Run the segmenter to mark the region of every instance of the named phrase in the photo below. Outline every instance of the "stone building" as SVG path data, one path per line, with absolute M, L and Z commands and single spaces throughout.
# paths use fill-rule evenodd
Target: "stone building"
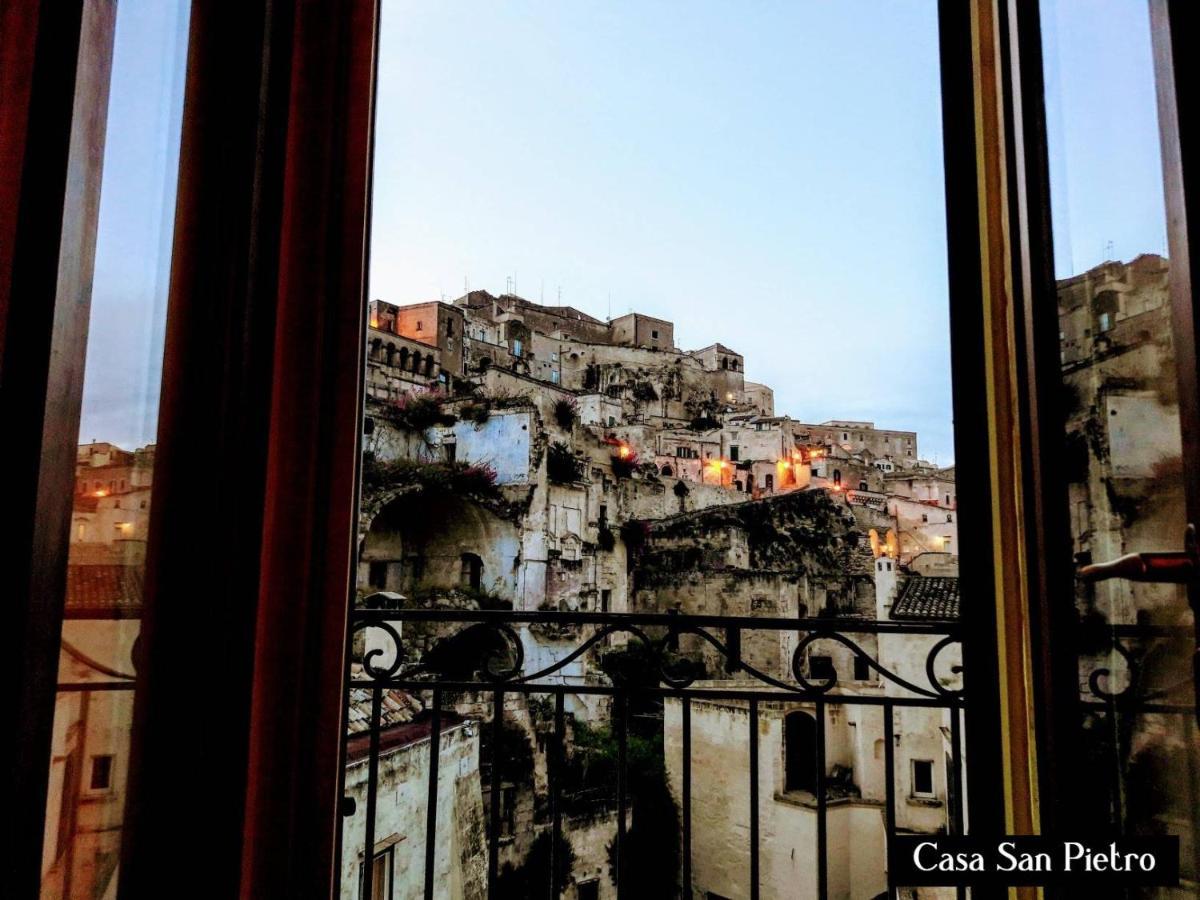
M 364 867 L 373 866 L 374 896 L 411 900 L 424 896 L 426 833 L 432 720 L 416 699 L 398 690 L 385 691 L 381 708 L 374 845 L 368 858 L 365 848 L 371 705 L 371 692 L 364 688 L 352 689 L 348 713 L 348 735 L 344 792 L 354 805 L 354 813 L 344 818 L 341 857 L 340 895 L 343 900 L 361 900 Z M 449 713 L 442 714 L 438 751 L 437 812 L 435 879 L 440 895 L 452 900 L 474 900 L 487 896 L 487 845 L 484 808 L 480 777 L 478 724 Z
M 134 647 L 139 634 L 143 594 L 143 574 L 154 452 L 153 444 L 130 452 L 108 442 L 93 442 L 78 446 L 58 683 L 69 688 L 56 694 L 43 859 L 43 896 L 104 896 L 116 879 L 129 759 L 128 728 L 133 716 Z
M 763 898 L 817 898 L 817 745 L 823 734 L 828 896 L 870 900 L 886 890 L 886 756 L 883 745 L 885 708 L 853 703 L 850 697 L 905 697 L 913 694 L 863 663 L 864 656 L 920 687 L 928 684 L 924 663 L 938 638 L 927 634 L 878 634 L 876 643 L 861 641 L 859 654 L 833 642 L 815 643 L 806 662 L 810 678 L 839 677 L 820 708 L 811 701 L 760 701 L 758 720 L 758 807 L 760 884 Z M 746 700 L 705 699 L 690 702 L 692 895 L 696 896 L 745 897 L 750 869 L 749 709 Z M 952 829 L 953 775 L 950 710 L 896 706 L 890 712 L 895 743 L 891 779 L 895 788 L 897 829 L 903 833 L 936 833 Z M 958 578 L 905 575 L 894 559 L 882 554 L 874 560 L 877 618 L 882 621 L 952 622 L 958 618 Z M 683 785 L 683 727 L 681 702 L 669 697 L 664 714 L 665 752 L 672 790 L 680 798 Z M 962 687 L 953 671 L 962 658 L 948 651 L 935 670 L 946 689 Z M 737 687 L 740 682 L 727 679 L 704 683 L 707 688 Z
M 838 615 L 869 619 L 877 612 L 869 529 L 898 530 L 900 512 L 921 501 L 886 493 L 885 473 L 920 471 L 915 432 L 876 430 L 871 423 L 836 421 L 813 427 L 776 413 L 771 387 L 746 380 L 744 356 L 719 342 L 694 352 L 676 348 L 672 322 L 635 312 L 604 323 L 576 309 L 474 291 L 450 304 L 372 305 L 368 347 L 364 479 L 359 528 L 359 596 L 384 605 L 479 609 L 711 612 L 747 616 Z M 505 715 L 535 746 L 527 772 L 504 781 L 501 804 L 510 830 L 502 835 L 500 864 L 518 873 L 545 828 L 545 754 L 538 739 L 535 710 L 513 694 Z M 584 900 L 611 895 L 606 848 L 616 830 L 611 812 L 567 824 L 577 864 L 568 890 Z M 579 628 L 517 627 L 528 665 L 540 669 L 571 653 L 583 638 Z M 799 635 L 746 634 L 742 659 L 777 677 L 787 677 Z M 553 677 L 566 686 L 608 681 L 604 656 L 622 645 L 613 639 L 570 662 Z M 879 693 L 881 686 L 844 648 L 830 647 L 813 666 L 835 665 L 847 684 Z M 569 720 L 591 725 L 606 721 L 608 706 L 594 695 L 568 691 L 563 698 Z M 801 829 L 780 842 L 802 841 L 811 812 L 780 788 L 779 827 Z M 423 622 L 404 635 L 411 651 L 428 654 L 455 629 Z M 882 721 L 846 712 L 830 735 L 881 735 Z M 848 745 L 831 756 L 876 792 L 865 756 Z M 681 648 L 719 678 L 723 661 L 684 638 Z M 782 736 L 799 721 L 782 708 L 763 722 Z M 464 698 L 455 711 L 468 720 L 487 713 Z M 862 647 L 873 659 L 883 651 L 871 636 Z M 847 823 L 875 814 L 838 811 Z M 938 741 L 941 733 L 933 722 L 920 724 Z

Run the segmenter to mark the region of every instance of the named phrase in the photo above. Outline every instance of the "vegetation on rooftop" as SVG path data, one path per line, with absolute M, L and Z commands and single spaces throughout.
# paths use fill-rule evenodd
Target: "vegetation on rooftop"
M 499 499 L 501 495 L 496 482 L 497 476 L 493 468 L 485 464 L 471 464 L 463 462 L 418 462 L 406 459 L 379 461 L 373 455 L 364 458 L 363 475 L 364 489 L 375 490 L 411 484 L 416 485 L 427 491 L 464 495 L 481 499 Z
M 547 451 L 547 475 L 551 482 L 562 484 L 577 482 L 582 479 L 584 468 L 583 462 L 577 457 L 566 443 L 559 441 L 551 444 Z

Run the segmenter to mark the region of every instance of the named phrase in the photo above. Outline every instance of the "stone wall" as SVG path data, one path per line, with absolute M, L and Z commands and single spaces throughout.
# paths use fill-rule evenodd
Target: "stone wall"
M 440 740 L 437 798 L 438 806 L 435 865 L 439 895 L 454 900 L 475 900 L 486 896 L 487 874 L 487 849 L 485 820 L 478 766 L 479 744 L 476 725 L 466 723 L 444 730 Z M 428 738 L 380 755 L 375 837 L 377 853 L 389 846 L 393 855 L 394 897 L 398 900 L 418 900 L 423 896 L 430 745 Z M 345 795 L 355 800 L 355 813 L 343 819 L 342 869 L 340 895 L 343 900 L 359 900 L 367 799 L 367 762 L 365 758 L 347 765 Z

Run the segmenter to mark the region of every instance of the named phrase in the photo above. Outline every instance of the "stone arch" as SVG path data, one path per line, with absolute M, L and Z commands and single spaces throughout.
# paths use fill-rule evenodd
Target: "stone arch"
M 360 521 L 359 585 L 362 590 L 391 590 L 409 597 L 440 591 L 461 590 L 468 587 L 511 601 L 517 596 L 517 561 L 520 557 L 520 533 L 516 525 L 473 499 L 442 491 L 427 491 L 411 483 L 364 499 Z M 470 576 L 464 583 L 464 571 Z
M 660 474 L 665 477 L 673 477 L 673 472 L 672 467 L 668 464 L 661 466 Z
M 394 365 L 394 360 L 396 351 L 396 347 L 394 343 L 390 342 L 386 345 L 386 364 L 390 366 Z
M 424 374 L 427 376 L 432 376 L 435 360 L 432 355 L 428 355 L 425 357 L 424 368 Z
M 419 373 L 423 362 L 423 355 L 418 351 L 413 351 L 411 361 L 411 371 L 414 373 Z
M 398 365 L 401 370 L 405 370 L 408 368 L 410 353 L 409 349 L 406 347 L 401 347 L 399 354 L 399 361 Z

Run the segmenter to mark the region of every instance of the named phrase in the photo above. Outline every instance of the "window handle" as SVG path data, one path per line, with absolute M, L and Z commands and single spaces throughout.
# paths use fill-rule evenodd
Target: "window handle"
M 1079 568 L 1078 577 L 1084 582 L 1095 582 L 1116 578 L 1144 582 L 1189 584 L 1197 578 L 1198 566 L 1195 525 L 1188 524 L 1185 534 L 1185 549 L 1181 551 L 1155 551 L 1131 554 L 1106 562 L 1087 565 Z

